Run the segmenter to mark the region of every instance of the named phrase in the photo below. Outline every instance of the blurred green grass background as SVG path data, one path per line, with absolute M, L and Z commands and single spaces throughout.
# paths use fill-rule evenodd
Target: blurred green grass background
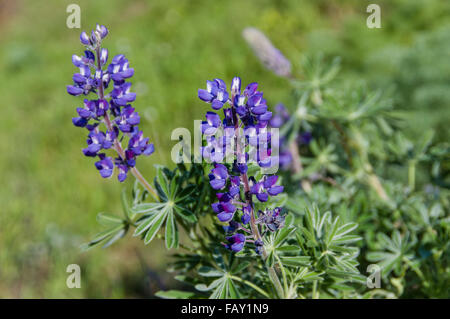
M 173 286 L 173 282 L 165 271 L 170 256 L 157 241 L 148 246 L 129 235 L 125 239 L 105 250 L 97 249 L 82 253 L 78 246 L 100 231 L 94 216 L 101 211 L 120 215 L 120 193 L 123 187 L 131 188 L 132 178 L 121 186 L 115 179 L 103 180 L 96 171 L 93 160 L 82 156 L 81 149 L 85 143 L 85 132 L 72 126 L 71 119 L 82 100 L 68 96 L 65 88 L 75 70 L 70 55 L 83 53 L 78 38 L 81 30 L 90 31 L 98 23 L 106 25 L 111 32 L 103 44 L 110 49 L 110 57 L 119 53 L 125 53 L 135 71 L 132 88 L 139 94 L 134 106 L 143 116 L 142 130 L 155 142 L 156 152 L 153 156 L 138 161 L 139 168 L 149 178 L 153 177 L 153 163 L 170 164 L 171 130 L 177 127 L 192 128 L 194 119 L 201 119 L 206 109 L 197 99 L 197 89 L 204 86 L 205 80 L 218 77 L 228 81 L 235 75 L 241 76 L 244 83 L 258 81 L 271 106 L 280 101 L 289 102 L 287 83 L 264 69 L 241 37 L 242 30 L 249 25 L 264 31 L 302 73 L 298 66 L 301 56 L 322 52 L 327 56 L 342 56 L 344 78 L 365 79 L 370 86 L 396 90 L 396 106 L 407 115 L 406 125 L 412 134 L 419 135 L 428 127 L 436 128 L 438 139 L 448 141 L 450 110 L 450 2 L 437 0 L 412 0 L 378 1 L 382 9 L 382 29 L 366 28 L 366 6 L 374 1 L 305 0 L 203 1 L 171 0 L 160 1 L 74 0 L 26 1 L 0 0 L 0 94 L 1 98 L 0 137 L 1 188 L 0 193 L 0 298 L 151 297 L 156 290 Z M 69 289 L 66 285 L 66 266 L 73 263 L 81 265 L 82 289 Z M 66 6 L 72 2 L 81 6 L 81 29 L 69 29 L 66 25 Z

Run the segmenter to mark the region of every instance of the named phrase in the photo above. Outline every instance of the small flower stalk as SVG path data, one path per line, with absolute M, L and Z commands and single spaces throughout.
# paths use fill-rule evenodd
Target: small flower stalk
M 136 168 L 137 158 L 142 155 L 149 156 L 154 152 L 154 147 L 139 129 L 140 117 L 138 113 L 131 104 L 136 98 L 136 93 L 131 92 L 131 84 L 128 80 L 134 75 L 134 69 L 130 67 L 129 62 L 123 54 L 115 55 L 107 65 L 109 54 L 107 49 L 101 47 L 103 39 L 109 34 L 108 29 L 102 25 L 98 25 L 89 35 L 85 32 L 80 33 L 80 42 L 87 47 L 83 56 L 73 55 L 72 62 L 80 71 L 73 75 L 73 84 L 67 86 L 67 92 L 74 96 L 85 96 L 82 106 L 76 109 L 78 115 L 71 120 L 75 126 L 88 129 L 87 145 L 82 151 L 85 156 L 96 158 L 95 166 L 103 178 L 110 178 L 116 168 L 118 181 L 123 182 L 131 171 L 153 195 L 153 190 Z M 114 149 L 116 157 L 107 156 L 107 151 Z M 126 142 L 127 148 L 122 148 L 122 142 Z
M 258 91 L 258 83 L 250 83 L 245 89 L 241 91 L 241 81 L 240 77 L 235 77 L 232 81 L 229 93 L 224 80 L 216 79 L 207 82 L 207 88 L 198 90 L 198 97 L 205 102 L 209 103 L 214 111 L 207 111 L 205 120 L 201 126 L 202 133 L 206 136 L 206 146 L 202 147 L 202 156 L 214 163 L 209 175 L 210 185 L 217 193 L 218 202 L 212 204 L 212 208 L 220 222 L 229 223 L 225 228 L 230 236 L 226 237 L 227 242 L 222 245 L 235 252 L 241 251 L 247 242 L 255 243 L 255 249 L 258 254 L 263 254 L 262 235 L 267 231 L 275 231 L 283 226 L 284 222 L 280 207 L 256 212 L 256 206 L 261 207 L 268 202 L 270 198 L 279 195 L 283 190 L 283 186 L 277 185 L 278 175 L 258 174 L 249 174 L 250 163 L 256 163 L 261 168 L 270 168 L 274 163 L 274 157 L 278 161 L 278 156 L 272 156 L 271 147 L 274 139 L 268 130 L 268 124 L 272 117 L 262 92 Z M 225 133 L 220 138 L 213 135 L 222 129 Z M 223 108 L 223 120 L 216 112 Z

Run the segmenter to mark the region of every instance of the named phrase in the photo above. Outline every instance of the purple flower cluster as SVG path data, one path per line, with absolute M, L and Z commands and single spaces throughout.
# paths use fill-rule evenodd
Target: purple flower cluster
M 67 92 L 74 96 L 96 94 L 94 99 L 85 99 L 82 107 L 77 108 L 78 116 L 72 119 L 73 124 L 78 127 L 83 127 L 88 130 L 87 147 L 83 149 L 84 156 L 99 158 L 95 165 L 104 179 L 112 176 L 115 166 L 118 171 L 118 179 L 121 183 L 126 179 L 128 171 L 136 166 L 136 158 L 140 155 L 151 155 L 154 151 L 154 147 L 139 129 L 140 117 L 130 103 L 136 99 L 136 94 L 130 91 L 131 83 L 126 81 L 134 75 L 134 69 L 129 67 L 129 61 L 121 54 L 117 55 L 112 59 L 110 64 L 106 66 L 109 54 L 107 49 L 101 47 L 101 42 L 108 35 L 108 30 L 105 26 L 97 25 L 96 29 L 92 31 L 90 37 L 85 31 L 80 34 L 80 42 L 87 47 L 83 56 L 72 55 L 72 62 L 80 71 L 73 75 L 73 85 L 67 85 Z M 118 155 L 114 160 L 102 151 L 114 148 Z M 126 136 L 128 140 L 128 147 L 124 150 L 121 143 Z M 112 83 L 112 87 L 109 93 L 104 92 Z M 101 130 L 100 124 L 105 124 L 105 130 Z
M 262 92 L 258 91 L 258 83 L 251 83 L 241 92 L 241 81 L 240 77 L 235 77 L 228 92 L 225 82 L 220 79 L 208 80 L 206 89 L 199 89 L 198 96 L 201 100 L 211 104 L 212 109 L 216 111 L 223 109 L 223 119 L 216 113 L 212 111 L 206 112 L 206 121 L 202 122 L 201 128 L 202 134 L 206 136 L 206 146 L 202 146 L 202 154 L 204 158 L 208 158 L 213 164 L 209 177 L 211 187 L 217 191 L 218 202 L 212 204 L 212 208 L 220 221 L 228 223 L 225 229 L 232 236 L 226 237 L 227 242 L 223 246 L 236 252 L 242 250 L 246 241 L 253 241 L 259 253 L 260 249 L 256 243 L 260 241 L 259 225 L 265 224 L 265 220 L 260 220 L 256 226 L 254 197 L 261 203 L 267 202 L 270 196 L 275 196 L 283 192 L 283 186 L 276 185 L 279 176 L 273 175 L 264 175 L 259 181 L 253 176 L 247 176 L 249 159 L 253 160 L 261 167 L 267 167 L 271 165 L 270 154 L 270 134 L 267 129 L 272 116 Z M 222 164 L 223 160 L 231 155 L 233 161 L 228 164 Z M 253 153 L 249 153 L 250 146 L 255 146 L 258 151 Z M 215 136 L 219 129 L 223 130 L 224 134 L 218 137 Z M 267 148 L 265 153 L 260 154 L 260 146 Z M 234 139 L 234 147 L 229 146 Z M 237 231 L 245 231 L 245 235 Z M 244 145 L 239 141 L 244 140 Z M 276 209 L 281 212 L 281 207 Z M 272 220 L 266 219 L 272 224 Z

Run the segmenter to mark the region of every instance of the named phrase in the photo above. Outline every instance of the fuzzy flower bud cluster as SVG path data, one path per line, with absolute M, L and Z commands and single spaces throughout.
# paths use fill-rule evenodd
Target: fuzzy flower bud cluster
M 120 54 L 112 58 L 111 62 L 107 65 L 109 53 L 106 48 L 101 48 L 101 42 L 108 34 L 108 30 L 105 26 L 97 25 L 96 29 L 91 32 L 90 37 L 85 31 L 80 34 L 80 42 L 87 47 L 83 56 L 73 55 L 72 62 L 80 70 L 73 75 L 73 84 L 67 86 L 67 91 L 70 95 L 77 96 L 82 95 L 86 96 L 81 107 L 76 108 L 78 115 L 72 119 L 73 124 L 78 127 L 86 128 L 88 132 L 87 139 L 87 147 L 82 150 L 85 156 L 97 158 L 95 165 L 102 177 L 107 178 L 112 176 L 115 167 L 118 171 L 118 179 L 121 183 L 126 179 L 128 171 L 135 166 L 137 157 L 141 155 L 151 155 L 154 151 L 154 147 L 139 129 L 140 117 L 131 104 L 136 98 L 136 94 L 131 91 L 131 83 L 127 81 L 134 75 L 134 69 L 129 67 L 129 62 L 124 55 Z M 110 149 L 114 149 L 118 156 L 114 160 L 104 152 Z M 122 148 L 121 144 L 124 140 L 128 140 L 128 145 L 126 149 Z M 87 96 L 95 96 L 89 100 Z

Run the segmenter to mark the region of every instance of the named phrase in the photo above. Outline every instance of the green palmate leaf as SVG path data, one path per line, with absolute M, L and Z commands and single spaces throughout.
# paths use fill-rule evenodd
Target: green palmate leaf
M 203 292 L 212 291 L 209 297 L 211 299 L 236 298 L 240 298 L 241 294 L 236 284 L 236 280 L 241 281 L 242 272 L 251 264 L 247 261 L 238 261 L 235 256 L 227 254 L 226 256 L 222 255 L 221 251 L 217 248 L 213 250 L 213 263 L 214 267 L 208 266 L 203 266 L 198 269 L 198 274 L 206 280 L 213 280 L 210 278 L 217 278 L 208 284 L 198 284 L 194 287 L 198 290 Z M 235 277 L 231 274 L 237 275 Z
M 179 205 L 175 205 L 174 207 L 176 214 L 187 221 L 187 222 L 192 223 L 193 223 L 197 221 L 197 217 L 194 214 L 194 213 L 187 209 Z
M 377 239 L 380 247 L 384 247 L 385 251 L 375 251 L 367 253 L 367 259 L 370 261 L 377 262 L 382 269 L 382 275 L 388 275 L 393 269 L 397 275 L 399 275 L 404 261 L 408 261 L 412 259 L 414 254 L 410 251 L 412 247 L 415 243 L 415 240 L 411 241 L 409 239 L 409 233 L 405 234 L 404 238 L 402 238 L 399 231 L 395 231 L 390 238 L 384 234 L 378 234 Z
M 159 291 L 155 293 L 155 296 L 165 299 L 187 299 L 191 298 L 195 296 L 195 293 L 191 292 L 182 291 L 176 290 L 170 290 L 166 291 Z
M 198 271 L 199 274 L 204 277 L 221 277 L 225 275 L 224 271 L 218 270 L 217 269 L 205 266 L 202 266 Z
M 176 169 L 172 171 L 157 164 L 157 171 L 154 183 L 160 198 L 160 202 L 154 203 L 135 203 L 131 211 L 136 214 L 144 214 L 137 222 L 135 236 L 143 235 L 146 245 L 156 236 L 156 233 L 165 225 L 165 242 L 168 249 L 178 247 L 179 241 L 179 236 L 177 223 L 184 221 L 191 223 L 197 222 L 197 218 L 190 209 L 190 204 L 195 200 L 189 196 L 196 190 L 196 185 L 192 185 L 183 186 L 186 171 L 182 177 L 181 170 Z M 183 220 L 177 220 L 178 217 Z
M 299 230 L 300 232 L 303 236 L 307 240 L 309 245 L 317 245 L 318 243 L 314 234 L 307 229 L 308 228 L 303 227 L 299 227 Z M 300 242 L 299 243 L 300 245 Z
M 81 247 L 82 250 L 86 250 L 94 247 L 105 241 L 107 241 L 103 244 L 103 248 L 105 248 L 109 246 L 121 238 L 124 237 L 128 230 L 129 226 L 128 224 L 122 223 L 118 225 L 102 232 L 96 235 L 93 240 L 86 244 L 83 244 Z
M 165 205 L 164 203 L 145 203 L 141 204 L 139 204 L 135 205 L 131 210 L 133 210 L 131 211 L 137 214 L 150 213 L 158 211 L 162 209 Z
M 234 284 L 234 282 L 230 279 L 228 279 L 227 282 L 227 296 L 225 297 L 229 297 L 231 299 L 236 299 L 240 298 L 240 294 L 237 288 Z
M 177 194 L 178 188 L 179 190 L 179 185 L 177 180 L 175 179 L 174 179 L 170 181 L 169 188 L 169 199 L 175 201 L 175 198 Z
M 331 225 L 328 230 L 327 235 L 325 239 L 326 244 L 328 245 L 332 242 L 334 238 L 337 233 L 339 227 L 338 226 L 339 217 L 337 217 Z
M 300 282 L 304 282 L 318 280 L 323 280 L 322 276 L 325 272 L 317 272 L 309 270 L 307 267 L 300 267 L 293 277 L 295 282 L 300 281 Z
M 295 245 L 283 245 L 285 246 L 277 247 L 277 251 L 282 252 L 298 252 L 301 248 L 299 246 Z
M 298 266 L 306 266 L 310 265 L 310 260 L 312 259 L 308 256 L 283 256 L 282 255 L 281 260 L 284 265 L 297 267 Z
M 366 282 L 366 277 L 356 272 L 346 271 L 341 271 L 333 269 L 328 269 L 327 272 L 330 276 L 336 277 L 343 280 L 347 281 L 351 281 L 355 282 L 364 283 Z
M 94 245 L 100 242 L 119 231 L 123 228 L 120 224 L 119 226 L 117 226 L 99 233 L 95 236 L 93 240 L 90 241 L 89 245 Z
M 251 263 L 247 261 L 243 261 L 245 262 L 240 262 L 236 264 L 238 265 L 234 267 L 231 272 L 232 274 L 236 274 L 238 275 L 247 268 L 251 265 Z
M 286 226 L 281 229 L 281 230 L 277 232 L 274 242 L 274 246 L 277 247 L 281 246 L 281 245 L 285 240 L 287 238 L 296 231 L 296 228 L 292 226 Z
M 97 216 L 97 220 L 100 224 L 109 228 L 106 230 L 97 234 L 90 242 L 81 246 L 82 250 L 86 250 L 99 245 L 100 243 L 104 242 L 103 247 L 104 248 L 108 247 L 119 239 L 125 236 L 129 228 L 129 223 L 128 219 L 122 219 L 112 215 L 103 213 L 99 213 Z
M 173 212 L 172 208 L 168 206 L 165 206 L 156 216 L 153 220 L 149 228 L 146 233 L 144 240 L 144 243 L 147 244 L 151 242 L 156 235 L 156 234 L 162 226 L 168 215 L 168 214 L 172 214 Z
M 358 225 L 355 223 L 349 223 L 339 226 L 339 218 L 337 217 L 333 222 L 329 228 L 325 241 L 327 245 L 342 244 L 348 242 L 357 241 L 361 239 L 359 236 L 352 235 L 344 236 L 351 232 L 356 229 Z
M 129 205 L 129 201 L 126 193 L 126 189 L 123 189 L 121 195 L 121 200 L 122 208 L 126 218 L 130 220 L 133 220 L 135 216 L 135 215 L 131 210 L 130 206 Z
M 173 211 L 171 211 L 168 215 L 167 217 L 165 235 L 165 240 L 166 246 L 168 249 L 173 248 L 177 248 L 178 246 L 178 233 Z
M 240 294 L 237 288 L 234 283 L 231 279 L 226 277 L 222 277 L 214 281 L 208 288 L 208 290 L 214 289 L 212 293 L 209 297 L 211 299 L 234 299 L 239 298 Z M 200 286 L 202 285 L 197 285 Z M 197 286 L 196 287 L 198 290 Z
M 216 287 L 212 293 L 209 297 L 209 299 L 225 299 L 227 294 L 227 280 L 224 276 L 224 278 L 217 279 L 218 283 L 217 282 Z
M 148 215 L 138 221 L 138 225 L 135 230 L 134 236 L 138 236 L 142 234 L 144 232 L 151 226 L 155 219 L 156 218 L 160 215 L 159 214 L 158 212 L 154 212 L 154 213 Z
M 98 215 L 97 213 L 97 222 L 104 226 L 115 226 L 120 225 L 124 222 L 123 221 L 122 219 L 115 216 L 103 213 L 99 213 Z
M 359 251 L 357 247 L 348 246 L 353 242 L 361 240 L 359 236 L 350 234 L 358 226 L 354 223 L 347 223 L 342 225 L 338 217 L 332 218 L 331 212 L 327 212 L 322 215 L 316 205 L 312 209 L 307 210 L 304 216 L 304 226 L 300 227 L 299 231 L 295 233 L 298 244 L 301 248 L 301 253 L 307 258 L 295 256 L 281 256 L 282 263 L 288 266 L 306 266 L 317 274 L 313 274 L 314 278 L 318 273 L 326 282 L 325 286 L 331 285 L 337 281 L 342 282 L 349 281 L 358 281 L 361 277 L 356 267 L 358 264 L 355 259 Z M 301 270 L 306 273 L 306 267 Z M 298 278 L 302 276 L 297 273 Z
M 188 185 L 188 186 L 183 189 L 183 190 L 178 193 L 176 199 L 176 203 L 177 203 L 181 202 L 185 200 L 195 191 L 196 187 L 196 185 Z
M 209 291 L 217 287 L 220 287 L 223 283 L 225 279 L 225 277 L 220 277 L 212 282 L 208 285 L 202 284 L 198 284 L 194 287 L 198 290 L 203 292 L 205 291 Z
M 163 171 L 163 167 L 159 165 L 155 165 L 157 169 L 156 176 L 155 178 L 159 185 L 162 191 L 166 196 L 170 193 L 169 190 L 169 183 L 166 176 Z
M 343 236 L 337 239 L 334 239 L 331 244 L 332 247 L 337 247 L 334 245 L 339 245 L 351 243 L 362 240 L 362 239 L 360 236 L 356 235 L 346 235 L 348 236 Z
M 156 177 L 155 177 L 154 181 L 154 185 L 159 196 L 160 200 L 164 202 L 168 200 L 168 196 L 166 192 L 164 192 L 163 188 L 161 186 Z
M 336 239 L 338 239 L 351 232 L 357 228 L 358 224 L 356 223 L 347 223 L 338 228 L 337 232 L 333 238 L 333 240 Z
M 128 227 L 124 228 L 123 228 L 117 231 L 109 237 L 109 238 L 106 242 L 102 247 L 102 248 L 106 248 L 108 247 L 118 240 L 124 237 L 127 232 L 128 228 Z

